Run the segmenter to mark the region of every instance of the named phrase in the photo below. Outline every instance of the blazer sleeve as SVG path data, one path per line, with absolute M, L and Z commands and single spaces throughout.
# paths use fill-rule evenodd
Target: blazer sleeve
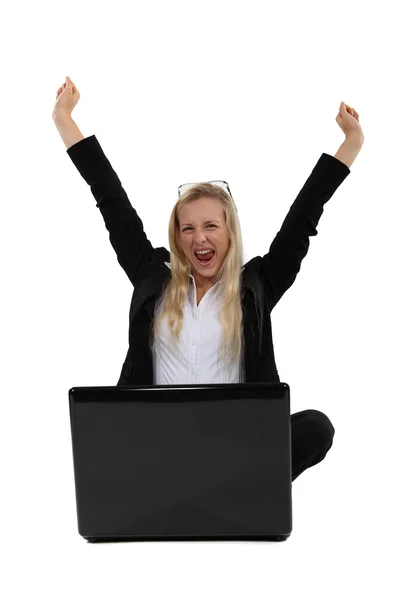
M 105 222 L 105 226 L 109 233 L 109 239 L 116 253 L 118 261 L 134 286 L 137 284 L 138 275 L 142 266 L 147 263 L 154 249 L 143 230 L 143 224 L 136 211 L 131 204 L 119 178 L 104 153 L 96 137 L 92 135 L 76 143 L 66 150 L 73 163 L 90 188 Z
M 284 294 L 293 284 L 300 269 L 301 264 L 308 251 L 310 242 L 310 236 L 316 236 L 318 232 L 316 228 L 323 212 L 323 206 L 329 200 L 340 185 L 349 174 L 350 170 L 344 163 L 329 154 L 323 153 L 314 168 L 291 207 L 272 243 L 267 254 L 262 257 L 262 270 L 267 282 L 267 293 L 269 304 L 270 312 Z

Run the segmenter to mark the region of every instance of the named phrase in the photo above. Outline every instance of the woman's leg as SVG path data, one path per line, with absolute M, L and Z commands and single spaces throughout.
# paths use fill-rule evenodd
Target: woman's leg
M 322 412 L 314 409 L 311 409 L 291 414 L 291 434 L 292 456 L 292 482 L 305 470 L 323 460 L 326 454 L 332 445 L 335 430 L 329 418 Z

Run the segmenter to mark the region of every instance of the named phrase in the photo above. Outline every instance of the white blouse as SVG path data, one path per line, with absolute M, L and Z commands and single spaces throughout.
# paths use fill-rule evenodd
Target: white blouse
M 190 275 L 190 283 L 183 309 L 184 315 L 183 324 L 177 352 L 174 345 L 170 341 L 170 333 L 167 318 L 163 319 L 160 336 L 156 336 L 153 351 L 153 367 L 154 377 L 153 384 L 160 385 L 215 383 L 238 383 L 244 381 L 239 357 L 234 364 L 229 365 L 219 358 L 219 346 L 222 333 L 222 327 L 218 320 L 218 309 L 220 298 L 220 281 L 213 285 L 206 293 L 197 307 L 197 294 L 194 276 Z M 159 305 L 158 312 L 163 308 Z M 170 268 L 170 263 L 164 262 Z

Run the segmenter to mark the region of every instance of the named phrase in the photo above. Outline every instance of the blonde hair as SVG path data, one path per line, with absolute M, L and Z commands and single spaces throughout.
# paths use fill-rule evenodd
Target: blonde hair
M 228 193 L 221 187 L 208 183 L 200 183 L 187 190 L 178 200 L 173 208 L 168 227 L 169 243 L 171 251 L 170 256 L 172 278 L 166 284 L 155 308 L 150 337 L 150 347 L 154 348 L 155 336 L 159 335 L 162 319 L 167 316 L 172 342 L 177 345 L 183 324 L 183 307 L 190 283 L 190 278 L 193 268 L 189 260 L 181 248 L 180 241 L 178 214 L 182 207 L 202 197 L 215 198 L 220 204 L 225 215 L 227 232 L 230 243 L 224 262 L 217 274 L 215 282 L 220 282 L 220 291 L 222 302 L 218 315 L 222 328 L 220 356 L 230 362 L 240 357 L 242 362 L 244 351 L 243 318 L 241 303 L 241 284 L 243 260 L 243 246 L 240 225 L 235 205 Z M 164 300 L 162 310 L 158 310 Z

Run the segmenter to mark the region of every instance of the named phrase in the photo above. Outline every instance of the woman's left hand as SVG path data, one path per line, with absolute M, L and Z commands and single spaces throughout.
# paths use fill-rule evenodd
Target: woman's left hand
M 362 142 L 364 141 L 364 136 L 361 127 L 359 123 L 359 117 L 358 113 L 354 109 L 347 105 L 343 102 L 341 102 L 339 112 L 336 118 L 336 121 L 342 130 L 345 134 L 346 138 L 350 137 L 359 137 Z

